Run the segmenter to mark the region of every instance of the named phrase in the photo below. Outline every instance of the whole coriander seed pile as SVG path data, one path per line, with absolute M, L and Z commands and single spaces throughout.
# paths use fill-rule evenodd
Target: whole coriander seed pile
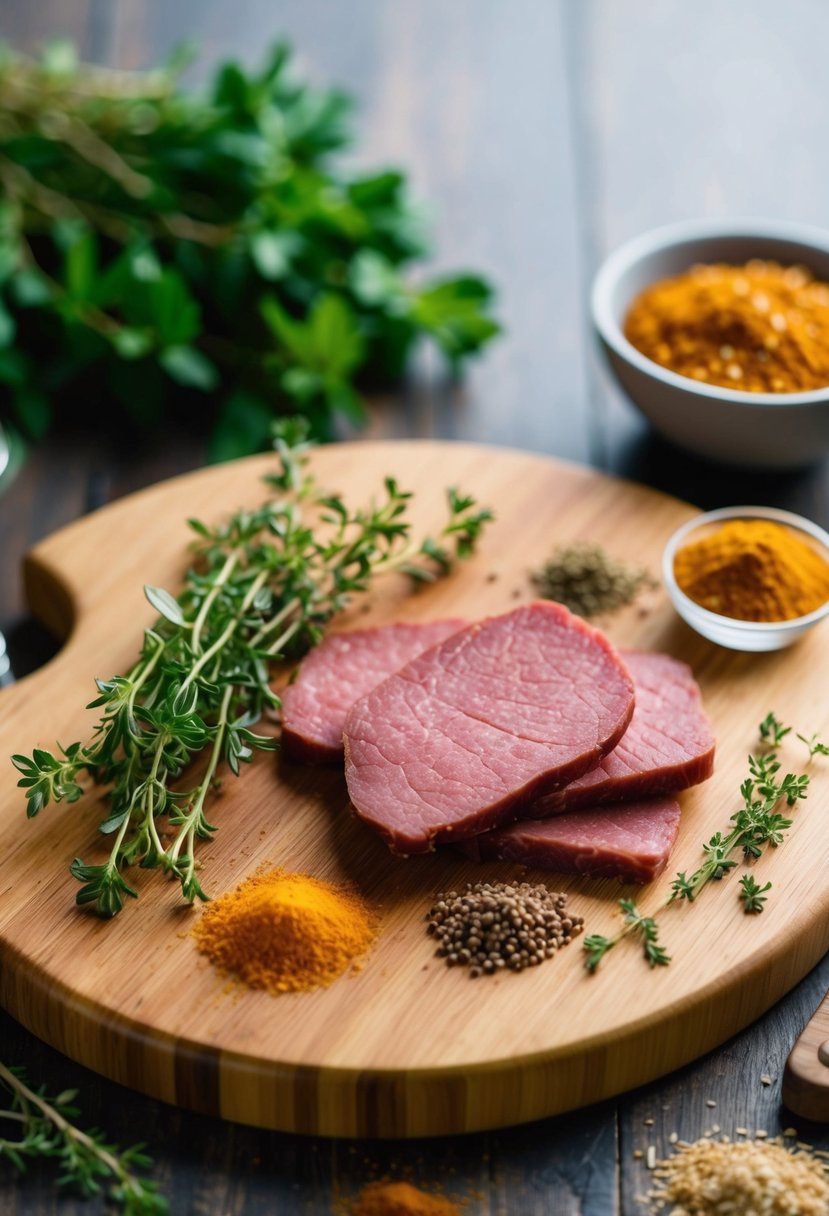
M 609 556 L 602 547 L 594 543 L 584 541 L 556 549 L 543 567 L 532 573 L 531 577 L 540 597 L 562 603 L 570 610 L 586 619 L 616 610 L 632 602 L 643 587 L 657 585 L 647 570 L 628 566 Z
M 537 965 L 550 958 L 583 929 L 583 919 L 566 912 L 567 896 L 562 893 L 550 893 L 544 885 L 524 883 L 512 884 L 480 882 L 468 885 L 463 893 L 452 891 L 438 894 L 435 904 L 427 915 L 427 933 L 438 938 L 437 956 L 444 958 L 448 966 L 469 966 L 471 978 L 505 969 L 516 971 Z

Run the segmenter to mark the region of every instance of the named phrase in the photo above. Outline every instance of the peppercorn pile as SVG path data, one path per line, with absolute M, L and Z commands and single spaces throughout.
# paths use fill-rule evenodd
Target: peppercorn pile
M 566 913 L 567 896 L 562 893 L 551 893 L 541 884 L 468 883 L 465 893 L 450 892 L 439 894 L 435 904 L 427 915 L 427 933 L 438 938 L 437 956 L 444 958 L 448 966 L 468 966 L 472 978 L 506 969 L 517 971 L 537 965 L 550 958 L 583 929 L 583 918 Z
M 588 542 L 580 542 L 573 545 L 556 549 L 547 563 L 532 575 L 532 580 L 542 598 L 560 602 L 573 612 L 587 619 L 616 610 L 632 602 L 643 587 L 657 585 L 652 576 L 644 569 L 630 567 L 610 557 L 599 545 Z
M 822 1163 L 806 1151 L 789 1150 L 779 1137 L 772 1140 L 720 1141 L 704 1138 L 682 1147 L 667 1160 L 657 1163 L 654 1173 L 657 1183 L 645 1199 L 652 1214 L 665 1213 L 671 1216 L 735 1216 L 752 1213 L 764 1216 L 825 1216 L 829 1209 L 829 1183 Z

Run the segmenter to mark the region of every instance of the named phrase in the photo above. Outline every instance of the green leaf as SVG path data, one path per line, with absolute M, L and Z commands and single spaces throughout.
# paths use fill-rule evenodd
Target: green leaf
M 128 361 L 142 358 L 152 350 L 154 345 L 154 337 L 152 332 L 125 326 L 113 333 L 110 339 L 114 348 L 120 357 Z
M 258 271 L 266 280 L 275 281 L 284 277 L 290 269 L 292 259 L 297 253 L 301 243 L 297 234 L 289 231 L 262 230 L 253 234 L 250 240 L 251 256 Z
M 78 64 L 76 49 L 70 40 L 56 38 L 48 41 L 41 54 L 41 64 L 45 71 L 52 75 L 70 76 L 77 70 Z
M 14 319 L 4 304 L 0 299 L 0 349 L 9 347 L 13 341 L 16 333 L 16 325 Z
M 357 366 L 363 354 L 363 344 L 358 322 L 343 298 L 333 294 L 327 294 L 320 297 L 314 305 L 309 320 L 314 364 L 329 375 L 344 378 Z
M 165 589 L 145 584 L 144 591 L 146 598 L 159 614 L 175 625 L 182 626 L 186 623 L 181 606 L 175 598 Z
M 449 357 L 455 359 L 478 348 L 499 332 L 500 326 L 487 314 L 492 294 L 489 284 L 477 277 L 468 275 L 439 281 L 420 290 L 414 297 L 412 304 L 412 316 L 424 330 L 431 334 Z
M 154 250 L 146 245 L 126 251 L 132 276 L 137 282 L 158 282 L 162 277 L 163 272 L 161 264 Z
M 264 296 L 259 306 L 264 320 L 285 349 L 294 359 L 303 364 L 309 363 L 312 357 L 312 342 L 310 332 L 299 322 L 293 320 L 283 309 L 274 296 Z
M 96 277 L 98 258 L 97 241 L 93 231 L 86 229 L 78 232 L 77 238 L 70 243 L 65 253 L 64 272 L 65 287 L 72 297 L 80 301 L 85 301 L 91 298 Z
M 160 278 L 138 283 L 126 294 L 122 302 L 123 315 L 129 324 L 137 328 L 153 328 L 158 334 L 160 344 L 164 346 L 188 345 L 201 333 L 201 311 L 181 274 L 176 270 L 168 268 L 163 270 Z
M 208 447 L 208 458 L 211 464 L 251 454 L 266 447 L 274 419 L 274 408 L 265 400 L 243 391 L 237 391 L 224 400 L 220 409 L 219 416 L 210 437 Z
M 19 349 L 13 349 L 0 350 L 0 383 L 11 385 L 19 387 L 23 384 L 30 372 L 28 360 Z
M 379 307 L 394 302 L 404 311 L 409 305 L 403 290 L 403 285 L 398 271 L 388 259 L 374 249 L 363 249 L 358 252 L 352 262 L 349 271 L 349 284 L 360 302 L 370 307 Z
M 52 294 L 51 288 L 42 274 L 37 270 L 30 268 L 25 268 L 18 271 L 11 279 L 9 283 L 9 289 L 15 303 L 21 308 L 38 307 L 45 305 L 51 300 Z
M 203 391 L 210 391 L 216 387 L 220 378 L 216 366 L 195 347 L 183 346 L 171 346 L 160 353 L 159 362 L 170 377 L 183 386 L 197 388 Z

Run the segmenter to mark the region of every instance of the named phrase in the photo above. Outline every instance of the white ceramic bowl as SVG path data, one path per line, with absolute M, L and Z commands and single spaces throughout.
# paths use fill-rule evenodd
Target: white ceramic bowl
M 724 508 L 699 515 L 680 527 L 672 536 L 665 547 L 662 564 L 663 581 L 677 612 L 693 629 L 709 640 L 731 649 L 753 652 L 778 650 L 791 645 L 829 614 L 829 600 L 808 615 L 773 623 L 745 621 L 721 615 L 704 608 L 686 595 L 678 586 L 674 573 L 674 561 L 677 551 L 691 540 L 693 534 L 711 525 L 734 519 L 760 518 L 777 522 L 801 533 L 821 550 L 829 563 L 829 534 L 813 522 L 793 513 L 768 507 L 744 506 Z
M 657 430 L 682 447 L 709 458 L 750 467 L 794 468 L 815 462 L 829 451 L 829 388 L 800 393 L 758 394 L 705 384 L 670 371 L 644 356 L 625 338 L 622 326 L 631 302 L 644 288 L 659 280 L 682 273 L 696 263 L 724 262 L 743 265 L 752 258 L 773 259 L 784 265 L 804 264 L 820 279 L 829 282 L 829 231 L 790 223 L 749 219 L 728 221 L 713 220 L 682 223 L 654 230 L 625 244 L 606 260 L 595 278 L 592 295 L 592 314 L 595 327 L 612 369 L 630 398 Z

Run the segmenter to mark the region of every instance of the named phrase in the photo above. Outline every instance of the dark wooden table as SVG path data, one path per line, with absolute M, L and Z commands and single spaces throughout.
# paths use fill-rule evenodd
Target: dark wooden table
M 700 215 L 767 215 L 829 225 L 829 184 L 824 161 L 829 102 L 825 63 L 829 10 L 822 0 L 734 0 L 728 5 L 706 0 L 362 0 L 38 0 L 37 4 L 0 0 L 0 34 L 26 50 L 53 34 L 70 35 L 87 58 L 127 66 L 146 67 L 182 38 L 196 38 L 203 52 L 194 80 L 227 53 L 254 59 L 268 39 L 284 34 L 294 41 L 311 76 L 344 85 L 361 99 L 359 158 L 367 164 L 402 163 L 437 210 L 438 263 L 483 269 L 497 281 L 507 334 L 458 389 L 429 363 L 391 399 L 374 403 L 369 434 L 470 439 L 555 454 L 630 476 L 707 507 L 753 500 L 793 508 L 829 526 L 829 478 L 825 464 L 792 475 L 747 474 L 698 462 L 654 438 L 606 378 L 595 357 L 587 319 L 589 282 L 602 255 L 622 240 L 653 225 Z M 322 1141 L 256 1131 L 178 1111 L 108 1083 L 48 1049 L 1 1014 L 2 1058 L 24 1064 L 53 1090 L 79 1086 L 85 1119 L 123 1143 L 146 1140 L 175 1215 L 330 1213 L 336 1194 L 349 1195 L 377 1175 L 405 1176 L 467 1199 L 472 1214 L 634 1216 L 648 1174 L 635 1154 L 653 1143 L 662 1155 L 672 1131 L 691 1141 L 711 1127 L 780 1130 L 794 1121 L 780 1105 L 781 1072 L 791 1045 L 829 983 L 829 958 L 764 1018 L 710 1056 L 657 1083 L 594 1108 L 529 1126 L 440 1142 L 378 1144 Z M 0 621 L 19 675 L 49 652 L 46 638 L 26 616 L 18 576 L 21 555 L 36 539 L 114 497 L 202 463 L 202 444 L 188 435 L 169 433 L 130 451 L 80 435 L 42 444 L 0 499 Z M 67 1197 L 57 1202 L 48 1172 L 36 1171 L 21 1181 L 6 1167 L 0 1176 L 3 1212 L 32 1215 L 103 1211 Z M 802 1138 L 827 1149 L 829 1132 L 800 1122 Z

